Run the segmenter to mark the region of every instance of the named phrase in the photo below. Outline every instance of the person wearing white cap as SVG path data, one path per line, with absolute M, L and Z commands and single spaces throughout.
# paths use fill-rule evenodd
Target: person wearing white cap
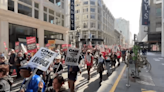
M 63 67 L 60 61 L 61 61 L 61 55 L 58 55 L 54 60 L 54 65 L 52 67 L 53 69 L 52 70 L 50 69 L 51 72 L 50 73 L 46 75 L 47 79 L 47 81 L 46 86 L 49 88 L 46 88 L 46 92 L 47 90 L 48 92 L 52 90 L 51 86 L 52 86 L 53 79 L 57 76 L 62 75 L 63 69 Z
M 93 58 L 91 54 L 91 50 L 87 50 L 86 56 L 85 57 L 85 61 L 87 65 L 88 77 L 88 83 L 90 79 L 90 70 L 93 64 Z

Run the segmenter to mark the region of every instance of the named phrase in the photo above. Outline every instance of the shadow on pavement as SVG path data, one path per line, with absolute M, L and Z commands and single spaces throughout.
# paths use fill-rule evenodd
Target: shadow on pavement
M 88 87 L 82 92 L 96 92 L 99 88 L 100 87 L 99 83 L 99 79 L 96 79 L 96 80 L 88 84 Z

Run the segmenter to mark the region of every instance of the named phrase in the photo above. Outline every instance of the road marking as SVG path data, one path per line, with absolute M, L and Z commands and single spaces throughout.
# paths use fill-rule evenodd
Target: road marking
M 164 59 L 162 58 L 157 58 L 160 59 Z
M 142 92 L 155 92 L 157 91 L 151 90 L 141 89 Z
M 116 80 L 114 84 L 109 92 L 115 92 L 115 90 L 123 74 L 126 68 L 126 65 L 125 65 L 122 70 L 120 74 Z
M 164 63 L 161 64 L 164 65 Z
M 160 61 L 160 60 L 156 58 L 152 58 L 156 61 Z

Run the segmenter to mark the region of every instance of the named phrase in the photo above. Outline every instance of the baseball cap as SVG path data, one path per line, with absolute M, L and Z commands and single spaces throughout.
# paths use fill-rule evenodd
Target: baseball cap
M 61 59 L 61 55 L 59 55 L 54 59 Z
M 5 58 L 5 56 L 6 55 L 2 54 L 1 53 L 0 58 Z
M 35 70 L 33 69 L 35 68 L 29 65 L 25 65 L 19 68 L 21 69 L 25 69 L 31 72 L 31 71 Z

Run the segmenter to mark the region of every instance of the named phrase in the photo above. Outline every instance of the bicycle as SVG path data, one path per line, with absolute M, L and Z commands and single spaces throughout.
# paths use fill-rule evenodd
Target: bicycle
M 151 67 L 152 67 L 150 63 L 148 61 L 146 56 L 142 55 L 140 55 L 140 61 L 143 68 L 144 66 L 147 70 L 147 72 L 150 72 L 151 71 Z

